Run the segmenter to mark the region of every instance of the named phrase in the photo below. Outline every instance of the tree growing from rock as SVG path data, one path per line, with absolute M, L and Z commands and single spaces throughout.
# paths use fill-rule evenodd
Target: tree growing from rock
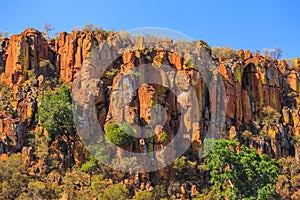
M 131 135 L 133 134 L 133 130 L 128 124 L 124 123 L 123 123 L 119 125 L 115 123 L 111 123 L 106 126 L 106 133 L 105 131 L 106 136 L 109 140 L 111 142 L 118 146 L 122 147 L 126 147 L 130 145 L 134 140 L 134 137 Z
M 48 38 L 49 36 L 49 32 L 55 29 L 53 25 L 47 22 L 44 24 L 44 32 L 43 32 L 45 37 Z
M 57 136 L 66 136 L 69 140 L 71 136 L 76 137 L 76 131 L 73 119 L 72 106 L 72 102 L 71 98 L 70 91 L 66 86 L 62 86 L 61 90 L 54 92 L 50 91 L 46 92 L 46 93 L 42 99 L 41 104 L 39 108 L 38 115 L 40 120 L 42 124 L 42 127 L 46 129 L 49 135 L 48 138 L 49 141 L 53 140 Z

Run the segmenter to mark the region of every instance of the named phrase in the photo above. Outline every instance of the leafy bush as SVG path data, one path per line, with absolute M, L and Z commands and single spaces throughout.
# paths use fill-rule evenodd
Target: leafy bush
M 118 146 L 123 147 L 129 146 L 134 140 L 134 138 L 132 135 L 134 132 L 128 124 L 124 123 L 123 123 L 119 125 L 115 123 L 111 123 L 106 126 L 106 137 L 113 143 Z
M 270 159 L 267 155 L 258 155 L 256 151 L 242 145 L 238 151 L 237 148 L 237 141 L 223 140 L 218 140 L 212 151 L 206 159 L 206 164 L 209 168 L 211 177 L 210 182 L 212 185 L 211 191 L 214 192 L 214 198 L 221 199 L 226 197 L 230 199 L 268 199 L 275 195 L 275 185 L 277 178 L 278 170 L 274 159 Z
M 99 194 L 98 199 L 118 200 L 125 200 L 129 198 L 129 190 L 121 183 L 117 183 L 119 184 L 114 184 L 109 186 L 105 189 L 103 194 Z
M 50 141 L 54 137 L 58 135 L 65 135 L 69 137 L 69 135 L 75 134 L 75 125 L 74 125 L 72 109 L 70 90 L 66 86 L 62 86 L 62 87 L 59 91 L 55 93 L 48 91 L 44 96 L 42 100 L 39 108 L 38 115 L 43 127 L 48 131 Z
M 138 191 L 134 197 L 133 200 L 152 200 L 153 198 L 153 192 L 148 191 L 144 190 L 142 191 Z

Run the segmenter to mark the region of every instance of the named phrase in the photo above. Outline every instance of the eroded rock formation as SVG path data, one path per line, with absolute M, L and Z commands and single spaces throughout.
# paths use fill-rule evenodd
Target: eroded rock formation
M 220 99 L 210 99 L 208 86 L 190 62 L 192 56 L 191 52 L 181 55 L 167 51 L 173 45 L 171 40 L 157 44 L 157 49 L 143 50 L 143 41 L 138 41 L 136 50 L 127 50 L 118 34 L 111 34 L 84 32 L 60 33 L 59 38 L 46 40 L 40 32 L 34 29 L 27 29 L 21 33 L 0 42 L 0 64 L 1 82 L 8 86 L 1 85 L 0 137 L 0 154 L 5 154 L 15 151 L 21 151 L 24 145 L 24 138 L 27 131 L 36 128 L 37 124 L 33 124 L 39 103 L 37 98 L 42 95 L 44 89 L 43 84 L 47 81 L 53 83 L 55 78 L 59 77 L 63 81 L 71 83 L 78 77 L 89 79 L 88 86 L 81 85 L 82 92 L 81 101 L 88 97 L 83 91 L 92 84 L 96 85 L 93 94 L 96 100 L 97 116 L 102 127 L 111 122 L 125 122 L 144 126 L 152 124 L 157 133 L 154 142 L 153 149 L 159 150 L 176 136 L 181 120 L 184 126 L 180 129 L 186 133 L 186 137 L 191 137 L 193 141 L 192 149 L 196 151 L 201 145 L 210 124 L 211 110 L 220 111 Z M 299 74 L 300 70 L 299 61 L 293 66 L 288 66 L 284 60 L 279 61 L 256 54 L 246 50 L 239 50 L 236 56 L 231 59 L 221 61 L 211 57 L 211 50 L 208 54 L 221 76 L 226 90 L 227 104 L 226 117 L 222 137 L 230 139 L 238 139 L 251 147 L 255 148 L 261 153 L 267 153 L 273 157 L 277 158 L 288 155 L 296 155 L 299 159 L 300 147 L 292 143 L 292 138 L 300 136 L 299 112 L 300 106 L 300 81 Z M 99 72 L 87 61 L 85 71 L 80 71 L 84 59 L 88 57 L 93 46 L 99 46 L 107 62 L 116 56 L 112 52 L 121 52 L 122 56 L 118 57 L 102 76 L 94 77 Z M 54 141 L 52 148 L 62 160 L 61 167 L 66 168 L 76 163 L 80 163 L 81 155 L 77 153 L 77 146 L 81 148 L 82 144 L 78 143 L 74 145 L 73 153 L 65 149 L 62 141 Z M 147 73 L 141 71 L 131 74 L 138 65 L 149 65 L 156 69 L 154 81 L 162 84 L 142 84 L 137 90 L 130 87 L 134 84 L 134 76 L 141 75 L 140 80 L 147 80 Z M 263 108 L 270 106 L 282 115 L 277 124 L 264 124 L 263 119 Z M 151 107 L 158 104 L 165 108 L 163 118 L 151 119 Z M 126 106 L 122 107 L 119 96 L 126 92 Z M 144 151 L 136 139 L 136 151 Z M 199 42 L 196 46 L 196 52 L 203 48 L 203 44 Z M 171 66 L 172 70 L 160 70 L 163 65 Z M 30 149 L 23 151 L 30 161 Z M 245 138 L 243 133 L 246 129 L 252 133 Z M 161 139 L 162 132 L 167 133 L 167 139 Z M 196 105 L 192 103 L 195 96 L 198 100 Z M 260 132 L 266 129 L 266 135 L 261 136 Z M 194 96 L 188 88 L 193 86 Z M 166 124 L 157 124 L 163 120 Z M 119 87 L 123 88 L 121 93 Z

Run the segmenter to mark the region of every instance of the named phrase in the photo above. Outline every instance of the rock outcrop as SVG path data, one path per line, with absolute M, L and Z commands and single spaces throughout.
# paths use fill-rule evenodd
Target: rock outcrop
M 24 137 L 27 130 L 34 128 L 34 117 L 37 113 L 38 99 L 43 93 L 43 83 L 47 81 L 54 82 L 57 77 L 66 82 L 72 83 L 76 77 L 87 78 L 93 78 L 96 90 L 92 92 L 95 97 L 98 119 L 102 127 L 113 121 L 118 122 L 123 121 L 144 126 L 151 124 L 153 130 L 157 130 L 153 149 L 160 150 L 176 136 L 182 118 L 184 126 L 179 128 L 188 136 L 192 135 L 193 144 L 192 149 L 196 151 L 201 144 L 209 127 L 209 122 L 212 117 L 210 110 L 219 111 L 220 99 L 210 99 L 208 87 L 195 68 L 192 61 L 193 53 L 189 52 L 182 55 L 166 51 L 167 48 L 172 47 L 173 43 L 169 41 L 157 44 L 158 49 L 144 49 L 144 41 L 138 40 L 136 45 L 139 47 L 134 50 L 126 49 L 126 45 L 117 34 L 108 35 L 103 33 L 82 32 L 62 33 L 55 39 L 46 40 L 40 32 L 34 29 L 27 29 L 20 34 L 11 36 L 10 40 L 3 40 L 0 44 L 0 64 L 1 82 L 6 85 L 7 89 L 2 89 L 0 120 L 0 155 L 21 150 L 24 145 Z M 300 107 L 300 72 L 299 61 L 293 66 L 288 66 L 285 61 L 279 61 L 256 54 L 252 54 L 249 50 L 239 50 L 234 58 L 220 61 L 211 58 L 221 76 L 226 89 L 227 107 L 225 125 L 222 131 L 222 137 L 230 139 L 238 139 L 262 153 L 267 153 L 273 157 L 278 158 L 288 155 L 295 155 L 299 157 L 300 148 L 292 143 L 293 138 L 299 137 L 300 131 L 299 117 Z M 95 70 L 92 65 L 86 64 L 91 69 L 79 72 L 84 60 L 90 55 L 93 45 L 108 51 L 103 52 L 103 59 L 109 60 L 115 57 L 114 52 L 122 53 L 107 70 L 105 76 L 95 78 Z M 147 64 L 156 69 L 155 80 L 161 85 L 149 84 L 142 84 L 137 91 L 130 86 L 134 84 L 134 76 L 139 76 L 138 72 L 132 75 L 135 66 Z M 52 144 L 52 148 L 63 161 L 60 167 L 65 168 L 80 162 L 80 154 L 70 155 L 62 141 L 56 141 Z M 282 115 L 277 124 L 263 124 L 263 110 L 269 106 Z M 151 107 L 160 104 L 165 110 L 155 110 L 165 112 L 162 118 L 151 119 Z M 124 107 L 120 107 L 119 97 L 122 93 L 126 92 L 128 104 Z M 196 46 L 196 52 L 204 48 L 210 57 L 211 52 L 199 42 Z M 197 106 L 192 103 L 194 96 L 188 89 L 193 86 L 197 100 Z M 165 71 L 160 69 L 164 65 L 170 65 L 172 70 Z M 147 80 L 147 73 L 142 72 L 139 80 Z M 30 161 L 30 149 L 25 149 L 24 153 Z M 252 134 L 245 138 L 243 133 L 246 129 Z M 83 92 L 82 101 L 89 97 Z M 81 144 L 76 144 L 73 149 L 76 153 L 76 146 L 81 148 Z M 162 139 L 161 133 L 166 133 L 167 137 Z M 259 133 L 265 130 L 266 134 L 263 136 Z M 8 140 L 11 140 L 13 145 L 9 145 Z M 82 89 L 89 86 L 80 85 Z M 119 89 L 121 85 L 123 89 L 121 93 Z M 157 122 L 166 121 L 162 125 Z M 139 147 L 136 151 L 144 151 Z M 213 78 L 215 72 L 210 72 Z M 134 146 L 139 146 L 138 140 Z M 200 113 L 196 118 L 196 112 Z
M 34 29 L 30 28 L 24 31 L 20 34 L 11 36 L 8 47 L 6 53 L 7 55 L 4 73 L 1 76 L 2 82 L 6 83 L 7 85 L 20 84 L 24 83 L 28 76 L 33 76 L 33 73 L 38 73 L 41 69 L 40 62 L 46 60 L 50 57 L 49 47 L 47 41 L 43 38 L 42 33 Z

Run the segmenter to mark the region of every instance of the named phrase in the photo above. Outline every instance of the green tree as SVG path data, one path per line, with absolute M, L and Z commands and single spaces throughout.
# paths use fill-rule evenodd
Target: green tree
M 166 197 L 167 195 L 166 189 L 164 185 L 160 184 L 161 185 L 156 185 L 154 188 L 154 194 L 155 198 L 161 199 L 162 198 Z
M 100 194 L 102 193 L 103 194 L 105 189 L 107 185 L 108 180 L 104 179 L 104 177 L 101 173 L 100 175 L 96 175 L 92 177 L 91 188 L 91 193 L 96 197 Z
M 103 194 L 99 194 L 98 199 L 116 200 L 125 200 L 129 198 L 129 191 L 126 187 L 126 186 L 121 183 L 117 183 L 109 186 L 105 189 Z
M 275 184 L 277 179 L 278 171 L 275 161 L 264 154 L 260 156 L 257 152 L 243 145 L 239 148 L 237 148 L 237 141 L 223 140 L 218 140 L 214 147 L 205 160 L 207 166 L 210 170 L 211 177 L 210 182 L 212 185 L 212 191 L 214 194 L 214 198 L 221 199 L 226 197 L 230 199 L 267 199 L 275 195 Z
M 76 136 L 76 132 L 74 123 L 73 119 L 72 106 L 72 102 L 71 98 L 70 91 L 66 86 L 62 86 L 60 90 L 54 93 L 49 91 L 43 96 L 39 110 L 38 115 L 43 127 L 48 131 L 49 137 L 48 139 L 51 141 L 57 136 L 61 136 L 65 135 L 69 139 L 70 136 Z
M 22 159 L 22 155 L 18 153 L 17 154 L 13 154 L 5 161 L 0 162 L 0 188 L 1 192 L 0 195 L 0 199 L 14 199 L 18 197 L 23 191 L 25 191 L 29 181 L 29 177 L 25 174 L 26 168 L 25 164 Z
M 85 24 L 84 29 L 83 27 L 82 31 L 88 33 L 94 32 L 92 33 L 97 34 L 104 32 L 101 26 L 95 26 L 92 24 Z
M 90 186 L 91 186 L 93 171 L 97 166 L 97 162 L 94 156 L 92 155 L 90 155 L 87 161 L 83 164 L 82 163 L 81 169 L 85 172 L 87 172 L 90 176 Z
M 122 147 L 126 147 L 130 145 L 134 140 L 134 138 L 132 135 L 134 132 L 132 128 L 127 124 L 125 123 L 119 124 L 113 123 L 111 123 L 106 126 L 106 131 L 105 133 L 107 138 L 113 143 L 118 146 Z
M 49 152 L 48 151 L 48 147 L 47 138 L 43 136 L 40 135 L 40 133 L 37 133 L 33 135 L 33 138 L 30 138 L 29 143 L 30 146 L 34 148 L 34 155 L 35 155 L 37 159 L 41 159 L 45 160 L 48 156 Z
M 63 178 L 63 181 L 62 181 L 64 189 L 64 197 L 69 200 L 76 199 L 83 199 L 79 197 L 84 193 L 89 192 L 88 188 L 89 188 L 90 181 L 90 177 L 87 173 L 83 172 L 76 166 L 75 166 L 71 169 L 73 170 L 68 171 Z
M 27 192 L 22 193 L 18 198 L 19 199 L 40 199 L 38 200 L 45 199 L 60 199 L 62 191 L 62 190 L 58 185 L 57 183 L 47 183 L 40 181 L 33 181 L 28 184 Z
M 0 199 L 14 199 L 18 197 L 22 192 L 26 190 L 28 184 L 29 178 L 26 174 L 22 174 L 21 172 L 17 172 L 13 173 L 10 179 L 6 181 L 3 181 L 1 185 L 0 184 L 1 190 Z
M 153 192 L 148 191 L 144 190 L 141 190 L 140 192 L 139 190 L 133 198 L 133 200 L 152 200 L 153 198 Z
M 0 162 L 0 175 L 1 173 L 0 179 L 1 183 L 3 181 L 7 181 L 11 179 L 13 174 L 27 170 L 25 168 L 25 164 L 23 163 L 22 156 L 20 153 L 15 153 L 17 154 L 12 154 L 6 161 Z
M 197 163 L 196 161 L 192 162 L 193 161 L 188 160 L 186 156 L 181 156 L 181 157 L 176 159 L 173 163 L 172 168 L 175 170 L 177 179 L 186 180 L 197 179 L 195 175 L 197 174 L 194 174 L 198 172 L 196 170 L 197 168 Z

